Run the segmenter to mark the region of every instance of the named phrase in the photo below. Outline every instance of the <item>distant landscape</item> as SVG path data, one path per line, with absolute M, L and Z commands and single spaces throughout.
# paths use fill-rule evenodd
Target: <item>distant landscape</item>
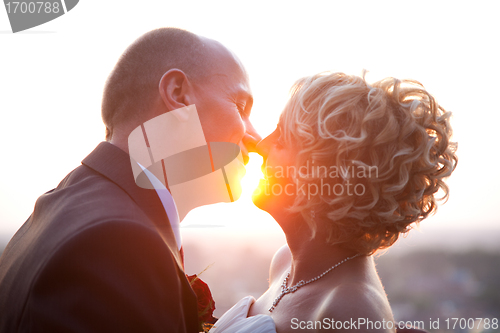
M 377 268 L 389 298 L 396 320 L 423 324 L 423 328 L 431 332 L 500 332 L 500 329 L 494 330 L 477 329 L 479 323 L 475 318 L 500 318 L 500 234 L 498 230 L 464 231 L 448 231 L 421 233 L 417 232 L 402 240 L 384 254 L 376 257 Z M 257 298 L 267 289 L 268 269 L 273 254 L 286 241 L 281 233 L 252 231 L 228 231 L 223 228 L 195 228 L 182 230 L 187 274 L 199 273 L 208 267 L 200 277 L 209 284 L 216 302 L 215 316 L 220 316 L 240 299 L 249 294 Z M 453 325 L 453 318 L 464 318 L 460 329 L 460 320 L 456 322 L 455 329 L 447 328 L 446 318 L 450 318 L 449 326 Z M 464 322 L 470 318 L 474 318 L 467 323 L 477 328 L 470 330 Z
M 375 257 L 378 272 L 384 285 L 397 321 L 409 321 L 416 324 L 422 323 L 425 330 L 432 332 L 500 332 L 500 330 L 468 329 L 467 325 L 477 327 L 479 323 L 475 318 L 500 318 L 500 231 L 458 231 L 453 231 L 410 234 L 408 238 L 400 240 L 395 246 L 385 253 Z M 246 295 L 258 297 L 267 289 L 268 269 L 273 254 L 284 242 L 283 235 L 247 234 L 243 232 L 237 236 L 229 237 L 218 236 L 214 230 L 185 233 L 183 242 L 186 256 L 186 270 L 191 274 L 200 272 L 207 266 L 213 263 L 201 276 L 211 287 L 216 303 L 216 315 L 220 315 Z M 453 329 L 453 318 L 464 318 L 461 330 L 459 320 Z M 470 318 L 474 318 L 474 322 L 463 323 Z M 450 329 L 446 329 L 448 317 Z M 432 329 L 430 320 L 436 328 Z
M 430 330 L 430 321 L 440 320 L 439 325 L 440 329 L 431 330 L 435 332 L 446 332 L 447 317 L 451 328 L 453 318 L 459 318 L 454 332 L 472 332 L 476 330 L 460 329 L 460 324 L 464 328 L 471 326 L 477 327 L 479 323 L 474 319 L 475 325 L 468 319 L 485 318 L 500 318 L 500 253 L 485 252 L 477 250 L 463 253 L 431 250 L 419 250 L 418 252 L 402 255 L 389 255 L 380 257 L 376 261 L 379 274 L 387 292 L 396 320 L 400 321 L 423 322 L 425 330 Z M 465 319 L 470 323 L 465 325 Z

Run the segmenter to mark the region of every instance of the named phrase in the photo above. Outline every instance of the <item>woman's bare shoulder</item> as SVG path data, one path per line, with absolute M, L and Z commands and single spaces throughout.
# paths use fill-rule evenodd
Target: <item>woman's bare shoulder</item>
M 343 283 L 335 288 L 326 295 L 317 314 L 317 320 L 321 320 L 327 318 L 344 323 L 349 323 L 349 326 L 356 325 L 350 328 L 355 329 L 365 332 L 395 332 L 393 323 L 394 321 L 390 306 L 384 291 L 375 286 L 367 284 L 351 283 Z
M 290 250 L 287 244 L 285 244 L 279 249 L 275 253 L 271 262 L 270 268 L 269 279 L 269 283 L 272 284 L 275 280 L 280 279 L 286 269 L 290 267 L 292 258 Z

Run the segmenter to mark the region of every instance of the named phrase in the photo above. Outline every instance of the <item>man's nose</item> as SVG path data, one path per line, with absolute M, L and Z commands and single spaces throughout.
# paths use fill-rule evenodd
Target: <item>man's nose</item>
M 244 135 L 240 143 L 240 147 L 242 151 L 242 155 L 244 160 L 244 163 L 247 164 L 249 159 L 248 153 L 253 152 L 255 152 L 255 148 L 257 144 L 261 139 L 260 135 L 257 132 L 251 124 L 252 123 L 247 123 L 246 126 L 246 130 Z
M 261 141 L 261 137 L 255 132 L 254 133 L 250 133 L 246 132 L 242 140 L 242 142 L 248 153 L 252 152 L 256 152 L 256 147 L 259 141 Z
M 264 140 L 260 140 L 255 147 L 254 153 L 255 152 L 262 156 L 262 157 L 266 157 L 267 155 L 268 150 L 268 146 L 266 143 L 266 139 L 262 139 Z
M 246 125 L 246 131 L 242 141 L 246 148 L 248 152 L 255 152 L 255 148 L 258 142 L 260 142 L 262 139 L 253 126 L 249 121 Z

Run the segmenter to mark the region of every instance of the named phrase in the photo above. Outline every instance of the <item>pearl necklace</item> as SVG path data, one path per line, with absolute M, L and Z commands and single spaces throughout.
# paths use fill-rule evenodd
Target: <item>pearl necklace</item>
M 288 272 L 281 286 L 281 292 L 275 299 L 272 306 L 269 308 L 269 312 L 272 312 L 278 304 L 283 296 L 289 293 L 294 293 L 298 289 L 303 286 L 318 280 L 334 269 L 342 264 L 347 261 L 355 258 L 360 255 L 359 253 L 355 255 L 344 259 L 331 267 L 321 274 L 307 281 L 301 280 L 295 285 L 291 287 L 287 287 L 288 281 L 291 272 Z

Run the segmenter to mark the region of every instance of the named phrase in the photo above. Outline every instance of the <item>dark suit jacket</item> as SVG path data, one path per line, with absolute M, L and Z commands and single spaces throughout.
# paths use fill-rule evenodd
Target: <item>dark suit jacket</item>
M 167 216 L 156 192 L 140 188 L 134 182 L 129 156 L 118 148 L 104 141 L 73 171 L 54 189 L 44 194 L 37 200 L 33 213 L 8 244 L 0 260 L 0 332 L 197 332 L 197 315 L 196 298 L 180 266 L 180 257 Z

